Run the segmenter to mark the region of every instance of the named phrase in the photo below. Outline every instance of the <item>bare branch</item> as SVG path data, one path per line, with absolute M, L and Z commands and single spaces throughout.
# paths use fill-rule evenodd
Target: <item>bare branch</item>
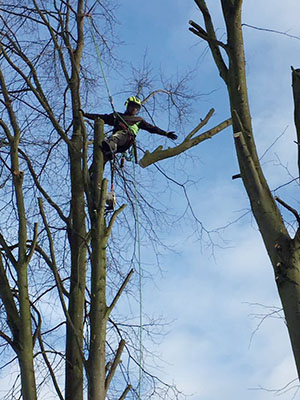
M 14 349 L 16 349 L 14 343 L 9 336 L 7 336 L 4 332 L 0 331 L 0 337 L 1 337 Z
M 42 317 L 38 309 L 31 302 L 31 305 L 35 312 L 38 316 L 38 319 L 36 331 L 35 335 L 38 339 L 39 344 L 41 349 L 41 353 L 46 364 L 52 380 L 54 386 L 60 400 L 64 400 L 64 398 L 61 392 L 54 372 L 50 362 L 47 356 L 47 355 L 42 337 L 41 332 Z
M 165 89 L 158 89 L 153 91 L 143 100 L 142 104 L 144 105 L 147 101 L 149 101 L 151 97 L 155 96 L 155 94 L 159 93 L 163 93 L 169 95 L 170 95 L 173 93 Z
M 2 256 L 0 253 L 0 296 L 6 311 L 7 317 L 7 321 L 15 341 L 18 337 L 20 320 L 18 312 L 8 280 L 6 274 L 5 269 L 3 263 Z M 4 334 L 1 336 L 4 337 L 6 341 L 10 344 L 15 351 L 17 350 L 16 345 L 10 338 L 9 341 L 7 335 L 3 336 Z
M 17 261 L 13 255 L 10 249 L 10 248 L 6 242 L 2 234 L 0 232 L 0 244 L 5 252 L 6 255 L 16 269 L 17 269 Z
M 132 268 L 126 277 L 124 281 L 119 290 L 111 303 L 111 304 L 107 309 L 107 318 L 111 312 L 116 304 L 121 295 L 125 288 L 131 277 L 134 272 L 134 271 Z
M 219 48 L 219 44 L 217 44 L 217 40 L 212 20 L 208 9 L 205 0 L 194 0 L 201 12 L 203 16 L 205 24 L 207 35 L 207 39 L 209 46 L 211 50 L 212 55 L 219 70 L 219 73 L 226 83 L 227 81 L 228 69 L 225 63 Z M 198 33 L 203 34 L 203 29 Z
M 244 23 L 243 22 L 242 26 L 248 27 L 256 30 L 268 32 L 272 33 L 276 33 L 282 35 L 287 36 L 287 37 L 295 39 L 300 40 L 300 37 L 298 36 L 293 35 L 286 33 L 288 32 L 283 32 L 271 29 L 259 27 Z
M 195 21 L 190 20 L 189 23 L 192 27 L 188 29 L 190 30 L 190 31 L 198 36 L 204 40 L 208 42 L 210 41 L 223 48 L 227 51 L 227 47 L 226 44 L 216 39 L 210 39 L 208 36 L 207 32 L 199 25 L 194 22 Z
M 132 386 L 130 385 L 128 385 L 120 397 L 119 400 L 124 400 L 129 392 L 132 388 Z
M 192 147 L 197 145 L 203 141 L 209 139 L 213 136 L 220 132 L 232 124 L 231 118 L 224 121 L 215 127 L 195 137 L 193 137 L 201 128 L 205 124 L 206 124 L 211 115 L 213 111 L 211 110 L 205 118 L 205 119 L 192 130 L 183 141 L 181 144 L 172 148 L 164 149 L 160 146 L 151 153 L 148 151 L 146 151 L 143 157 L 139 162 L 139 165 L 144 168 L 158 161 L 168 158 L 176 156 L 187 150 Z
M 62 220 L 68 225 L 69 223 L 69 219 L 65 216 L 60 208 L 51 198 L 41 185 L 37 176 L 35 172 L 32 164 L 29 158 L 26 154 L 25 152 L 20 149 L 18 149 L 19 152 L 22 156 L 26 162 L 27 164 L 32 177 L 37 187 L 40 192 L 51 206 L 55 209 Z
M 106 237 L 106 243 L 111 233 L 112 228 L 115 221 L 117 217 L 127 206 L 126 204 L 123 204 L 119 209 L 114 212 L 109 222 L 109 224 L 107 228 Z
M 285 202 L 282 200 L 277 196 L 275 196 L 275 200 L 284 207 L 292 213 L 295 217 L 299 225 L 300 225 L 300 217 L 297 211 L 298 210 L 296 210 L 290 206 Z
M 107 391 L 115 373 L 118 365 L 120 363 L 120 359 L 124 348 L 126 343 L 125 344 L 125 340 L 122 339 L 119 344 L 119 346 L 113 362 L 109 372 L 105 380 L 105 390 Z
M 187 140 L 193 137 L 202 127 L 206 125 L 213 114 L 215 110 L 213 108 L 209 110 L 209 111 L 203 120 L 201 120 L 200 124 L 196 125 L 198 126 L 190 132 L 185 139 L 186 140 Z

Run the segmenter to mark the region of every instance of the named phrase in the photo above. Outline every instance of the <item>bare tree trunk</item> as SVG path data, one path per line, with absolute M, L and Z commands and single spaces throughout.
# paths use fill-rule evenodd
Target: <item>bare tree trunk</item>
M 70 215 L 69 238 L 71 253 L 71 276 L 68 312 L 71 320 L 67 322 L 67 334 L 66 353 L 67 357 L 66 370 L 66 399 L 79 400 L 83 399 L 83 317 L 85 297 L 86 273 L 86 240 L 87 235 L 85 221 L 85 210 L 84 185 L 82 165 L 82 138 L 78 128 L 74 133 L 69 147 L 71 178 L 72 194 Z
M 67 331 L 66 354 L 67 358 L 66 367 L 66 400 L 83 400 L 83 369 L 84 365 L 83 346 L 83 318 L 85 298 L 86 272 L 86 243 L 87 237 L 86 228 L 85 201 L 84 192 L 85 186 L 83 168 L 83 151 L 84 147 L 83 136 L 79 112 L 80 106 L 80 63 L 83 47 L 83 23 L 84 19 L 83 8 L 83 0 L 79 0 L 77 4 L 77 46 L 73 52 L 69 38 L 69 33 L 66 33 L 65 42 L 68 48 L 72 65 L 72 72 L 70 82 L 70 86 L 72 99 L 73 121 L 73 133 L 69 149 L 71 177 L 71 202 L 69 234 L 69 239 L 71 250 L 71 279 L 70 286 L 69 307 L 68 312 L 71 320 L 67 322 Z
M 20 170 L 19 165 L 18 150 L 21 133 L 8 92 L 2 71 L 0 69 L 0 85 L 4 96 L 9 117 L 13 133 L 11 133 L 7 125 L 3 126 L 9 143 L 10 149 L 11 171 L 13 179 L 13 184 L 16 201 L 16 209 L 18 220 L 18 240 L 17 244 L 18 254 L 15 259 L 1 234 L 1 245 L 4 249 L 8 258 L 12 263 L 17 273 L 17 282 L 19 310 L 17 311 L 9 285 L 8 281 L 5 277 L 4 267 L 1 259 L 1 284 L 5 284 L 0 290 L 5 299 L 4 304 L 6 311 L 9 316 L 9 324 L 14 340 L 14 349 L 17 354 L 21 372 L 22 395 L 24 400 L 36 400 L 36 385 L 33 364 L 33 341 L 30 306 L 28 287 L 28 265 L 33 252 L 36 238 L 36 229 L 35 232 L 35 239 L 32 244 L 31 250 L 27 255 L 27 224 L 23 192 L 23 184 L 24 172 Z
M 107 186 L 107 181 L 103 179 L 104 162 L 103 161 L 103 154 L 100 148 L 100 144 L 104 138 L 103 124 L 102 120 L 96 119 L 94 127 L 94 141 L 93 162 L 91 170 L 90 201 L 89 209 L 91 224 L 91 297 L 90 316 L 90 325 L 91 329 L 90 336 L 90 343 L 88 365 L 88 380 L 89 384 L 88 397 L 89 400 L 105 400 L 105 377 L 106 351 L 105 347 L 106 339 L 107 310 L 106 299 L 106 228 L 104 215 Z
M 27 264 L 19 266 L 18 279 L 20 314 L 19 348 L 18 356 L 21 373 L 22 395 L 24 400 L 36 400 L 36 387 L 33 360 L 33 344 L 32 329 L 29 297 L 28 292 Z
M 220 73 L 227 86 L 229 96 L 236 150 L 243 182 L 249 198 L 252 210 L 274 269 L 274 273 L 286 320 L 298 372 L 300 377 L 300 258 L 299 250 L 300 246 L 299 240 L 300 236 L 299 229 L 294 239 L 290 238 L 278 208 L 265 179 L 259 162 L 253 137 L 246 81 L 244 53 L 241 19 L 242 0 L 221 0 L 224 18 L 227 30 L 227 44 L 221 43 L 216 40 L 211 18 L 204 0 L 194 0 L 204 16 L 206 31 L 193 22 L 191 31 L 206 40 L 209 44 Z M 224 48 L 228 57 L 228 67 L 222 58 L 219 46 Z M 295 214 L 299 224 L 300 219 L 296 212 L 278 198 L 279 202 Z

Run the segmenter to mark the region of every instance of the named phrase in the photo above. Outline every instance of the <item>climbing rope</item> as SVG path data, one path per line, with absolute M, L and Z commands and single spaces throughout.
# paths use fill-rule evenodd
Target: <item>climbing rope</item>
M 114 156 L 112 160 L 110 160 L 111 176 L 111 192 L 115 191 L 114 190 L 114 178 L 115 162 L 115 158 Z
M 135 194 L 135 208 L 136 230 L 137 254 L 138 269 L 139 283 L 139 369 L 138 392 L 138 396 L 141 400 L 141 393 L 143 374 L 143 313 L 142 282 L 143 272 L 142 274 L 141 259 L 141 249 L 140 228 L 138 206 L 138 194 L 136 178 L 136 168 L 134 158 L 132 158 L 133 169 L 133 173 Z
M 103 65 L 103 64 L 99 47 L 96 40 L 94 33 L 94 29 L 92 20 L 92 16 L 89 14 L 85 15 L 89 18 L 90 28 L 91 35 L 95 46 L 96 52 L 100 67 L 103 79 L 104 79 L 105 84 L 109 101 L 111 105 L 114 114 L 119 117 L 126 126 L 126 127 L 130 129 L 130 126 L 115 109 L 114 107 L 113 100 L 108 83 Z
M 106 76 L 103 65 L 101 55 L 100 50 L 95 37 L 94 32 L 93 24 L 92 20 L 92 16 L 88 14 L 88 18 L 90 25 L 90 30 L 93 41 L 95 46 L 96 52 L 98 59 L 101 71 L 105 84 L 108 96 L 113 112 L 115 113 L 115 111 L 113 103 L 113 98 L 111 94 Z

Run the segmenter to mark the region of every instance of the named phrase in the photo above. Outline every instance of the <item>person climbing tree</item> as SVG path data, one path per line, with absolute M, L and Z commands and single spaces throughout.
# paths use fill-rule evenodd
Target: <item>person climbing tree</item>
M 127 150 L 134 144 L 136 135 L 140 129 L 148 131 L 150 133 L 155 133 L 169 138 L 174 140 L 178 136 L 173 132 L 167 132 L 147 122 L 141 117 L 137 115 L 141 108 L 142 102 L 137 96 L 130 96 L 125 103 L 126 109 L 125 113 L 97 114 L 86 113 L 82 110 L 80 110 L 86 118 L 93 120 L 100 117 L 104 122 L 104 123 L 114 127 L 113 129 L 113 133 L 109 138 L 102 142 L 102 150 L 106 158 L 112 158 L 114 153 L 121 153 Z

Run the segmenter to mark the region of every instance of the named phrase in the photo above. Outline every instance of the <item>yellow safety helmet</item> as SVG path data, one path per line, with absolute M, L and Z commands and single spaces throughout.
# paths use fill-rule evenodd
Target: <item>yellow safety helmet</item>
M 142 105 L 142 101 L 136 96 L 131 96 L 126 100 L 125 104 L 126 108 L 130 102 L 134 103 L 138 105 L 140 108 Z

